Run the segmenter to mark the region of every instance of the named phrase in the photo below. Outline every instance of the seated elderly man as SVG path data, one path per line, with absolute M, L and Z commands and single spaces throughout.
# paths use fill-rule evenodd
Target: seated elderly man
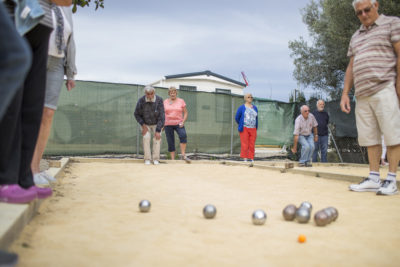
M 293 154 L 297 152 L 297 144 L 300 143 L 302 147 L 301 150 L 301 156 L 299 162 L 299 167 L 310 167 L 312 166 L 311 162 L 311 158 L 313 154 L 314 148 L 314 142 L 318 142 L 318 137 L 317 128 L 318 124 L 313 114 L 310 114 L 310 110 L 307 105 L 303 105 L 300 110 L 301 114 L 297 117 L 295 121 L 294 138 L 294 144 L 292 150 Z M 313 134 L 311 133 L 313 129 Z

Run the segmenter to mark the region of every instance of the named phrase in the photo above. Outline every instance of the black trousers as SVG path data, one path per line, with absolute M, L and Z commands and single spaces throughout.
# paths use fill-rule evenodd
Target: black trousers
M 25 37 L 32 51 L 32 64 L 27 76 L 21 89 L 19 89 L 8 108 L 3 118 L 0 122 L 0 184 L 19 184 L 22 188 L 27 188 L 34 185 L 32 173 L 30 167 L 40 127 L 44 103 L 48 48 L 49 37 L 52 29 L 43 25 L 39 24 L 26 34 Z

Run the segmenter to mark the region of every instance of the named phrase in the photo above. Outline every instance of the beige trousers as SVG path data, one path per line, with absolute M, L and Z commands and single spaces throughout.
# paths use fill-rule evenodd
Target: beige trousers
M 160 160 L 160 155 L 161 139 L 160 137 L 160 140 L 156 140 L 155 137 L 156 125 L 147 125 L 148 130 L 146 134 L 143 137 L 144 161 L 145 160 Z M 151 157 L 150 141 L 151 143 L 151 141 L 151 136 L 153 136 L 153 152 Z

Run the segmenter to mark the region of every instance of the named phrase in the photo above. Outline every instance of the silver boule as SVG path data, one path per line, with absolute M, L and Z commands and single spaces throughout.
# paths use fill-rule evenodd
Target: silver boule
M 297 208 L 294 204 L 289 204 L 283 209 L 282 213 L 285 220 L 290 221 L 294 220 L 295 216 L 295 215 Z
M 302 207 L 309 209 L 310 213 L 312 210 L 312 204 L 310 202 L 306 201 L 305 201 L 301 203 L 299 208 L 303 208 Z
M 327 223 L 331 223 L 334 219 L 334 213 L 332 209 L 326 208 L 322 210 L 327 214 L 329 220 L 328 220 L 329 222 Z
M 315 222 L 317 226 L 324 226 L 329 223 L 329 219 L 327 214 L 322 210 L 315 213 L 314 218 Z
M 210 204 L 206 205 L 203 209 L 203 214 L 205 218 L 210 219 L 214 218 L 216 214 L 217 211 L 215 206 Z
M 338 213 L 337 209 L 333 207 L 329 207 L 326 209 L 328 209 L 332 212 L 333 216 L 333 221 L 337 221 L 335 220 L 337 219 L 339 214 Z
M 262 210 L 255 210 L 252 215 L 252 221 L 254 225 L 263 225 L 265 222 L 267 218 L 267 217 L 266 213 Z
M 140 212 L 149 212 L 150 208 L 151 208 L 151 204 L 150 201 L 146 200 L 142 200 L 141 202 L 140 200 L 139 207 Z
M 296 215 L 296 220 L 300 223 L 307 223 L 310 219 L 311 213 L 309 209 L 303 207 L 298 209 L 297 208 Z

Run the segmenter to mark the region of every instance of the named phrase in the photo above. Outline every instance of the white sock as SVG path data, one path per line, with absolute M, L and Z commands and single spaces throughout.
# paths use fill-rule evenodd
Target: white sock
M 386 180 L 388 180 L 396 182 L 396 173 L 394 173 L 388 172 Z
M 369 175 L 368 177 L 375 182 L 379 182 L 380 180 L 380 176 L 379 172 L 370 171 Z

